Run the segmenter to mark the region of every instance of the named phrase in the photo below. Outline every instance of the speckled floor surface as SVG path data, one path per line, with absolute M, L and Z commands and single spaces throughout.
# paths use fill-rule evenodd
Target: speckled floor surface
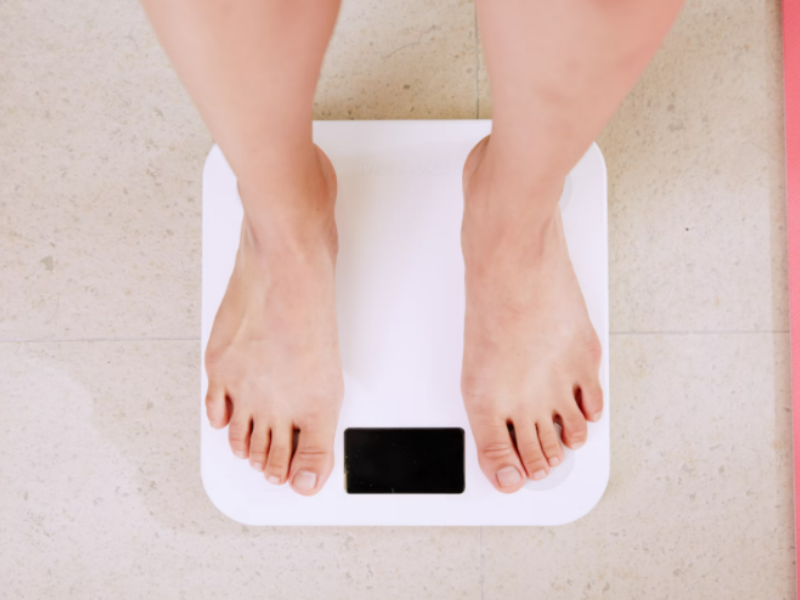
M 0 598 L 454 598 L 760 599 L 792 599 L 794 580 L 780 12 L 779 0 L 690 0 L 665 45 L 599 140 L 610 175 L 612 474 L 607 493 L 594 511 L 574 524 L 556 528 L 246 528 L 223 517 L 207 500 L 199 479 L 197 410 L 199 348 L 201 167 L 212 141 L 176 78 L 136 2 L 0 0 L 0 244 Z M 491 100 L 476 35 L 474 5 L 461 0 L 345 0 L 315 101 L 317 119 L 491 118 Z

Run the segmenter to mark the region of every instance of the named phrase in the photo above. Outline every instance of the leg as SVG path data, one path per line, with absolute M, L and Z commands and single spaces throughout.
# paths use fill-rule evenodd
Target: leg
M 654 54 L 684 0 L 477 0 L 478 20 L 484 42 L 494 105 L 493 132 L 471 152 L 464 169 L 465 209 L 461 240 L 466 264 L 467 301 L 462 389 L 483 471 L 500 492 L 517 492 L 526 478 L 541 479 L 563 459 L 563 452 L 553 422 L 561 422 L 563 442 L 576 449 L 586 441 L 587 422 L 601 418 L 603 402 L 598 376 L 601 351 L 567 252 L 558 203 L 566 175 L 590 146 Z
M 212 427 L 228 426 L 231 449 L 277 485 L 289 481 L 297 492 L 310 496 L 321 488 L 333 468 L 332 446 L 343 390 L 335 312 L 334 274 L 337 240 L 333 209 L 337 187 L 332 165 L 312 141 L 312 101 L 324 54 L 335 23 L 340 0 L 142 0 L 148 15 L 178 74 L 237 176 L 244 216 L 235 267 L 213 327 L 205 358 L 209 382 L 207 410 Z

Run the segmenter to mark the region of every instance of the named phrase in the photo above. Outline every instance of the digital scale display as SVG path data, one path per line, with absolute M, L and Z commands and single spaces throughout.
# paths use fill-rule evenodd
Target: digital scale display
M 344 433 L 344 465 L 346 477 L 346 491 L 351 494 L 462 494 L 465 489 L 464 430 L 460 428 L 347 428 Z

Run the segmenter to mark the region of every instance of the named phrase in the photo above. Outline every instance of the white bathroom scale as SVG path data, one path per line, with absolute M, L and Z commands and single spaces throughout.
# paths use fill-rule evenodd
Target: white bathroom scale
M 207 419 L 204 400 L 208 382 L 202 361 L 212 326 L 233 268 L 243 214 L 234 175 L 218 147 L 212 149 L 205 163 L 203 177 L 202 307 L 201 472 L 205 490 L 215 506 L 228 517 L 247 525 L 556 525 L 574 521 L 594 508 L 606 488 L 610 470 L 607 181 L 604 158 L 594 143 L 569 174 L 560 202 L 569 252 L 603 350 L 600 377 L 605 403 L 601 421 L 589 424 L 588 442 L 576 452 L 565 447 L 565 461 L 540 482 L 528 481 L 520 491 L 509 495 L 496 491 L 479 468 L 476 448 L 460 393 L 464 308 L 464 268 L 459 239 L 463 207 L 462 166 L 472 147 L 491 131 L 491 120 L 427 121 L 315 121 L 314 140 L 332 160 L 338 176 L 337 221 L 340 247 L 337 265 L 337 308 L 345 393 L 334 445 L 335 463 L 332 474 L 318 495 L 303 498 L 287 485 L 275 486 L 230 451 L 227 429 L 213 430 Z

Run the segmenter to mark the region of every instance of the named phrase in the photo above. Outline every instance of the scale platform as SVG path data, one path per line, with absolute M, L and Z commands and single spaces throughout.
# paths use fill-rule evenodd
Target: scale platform
M 338 176 L 337 220 L 340 247 L 337 265 L 337 308 L 345 393 L 335 440 L 333 473 L 318 495 L 303 498 L 286 485 L 276 487 L 230 451 L 227 429 L 215 431 L 207 420 L 204 402 L 208 381 L 202 361 L 214 319 L 233 268 L 243 214 L 234 175 L 217 145 L 209 153 L 203 172 L 201 466 L 203 484 L 212 503 L 227 516 L 246 525 L 554 525 L 572 522 L 589 512 L 604 494 L 610 471 L 610 451 L 607 185 L 604 158 L 594 143 L 568 176 L 560 202 L 570 255 L 603 350 L 600 377 L 605 402 L 602 420 L 589 425 L 588 442 L 576 452 L 565 447 L 565 460 L 542 481 L 530 481 L 514 495 L 497 492 L 478 467 L 477 452 L 460 393 L 464 308 L 464 268 L 460 245 L 462 209 L 462 167 L 471 148 L 491 131 L 491 120 L 450 121 L 315 121 L 314 140 L 331 159 Z M 370 482 L 371 460 L 383 459 L 405 443 L 404 455 L 389 457 L 397 467 L 383 470 L 384 481 Z M 434 464 L 415 472 L 415 449 L 427 444 Z M 439 468 L 442 488 L 429 492 L 423 479 Z

